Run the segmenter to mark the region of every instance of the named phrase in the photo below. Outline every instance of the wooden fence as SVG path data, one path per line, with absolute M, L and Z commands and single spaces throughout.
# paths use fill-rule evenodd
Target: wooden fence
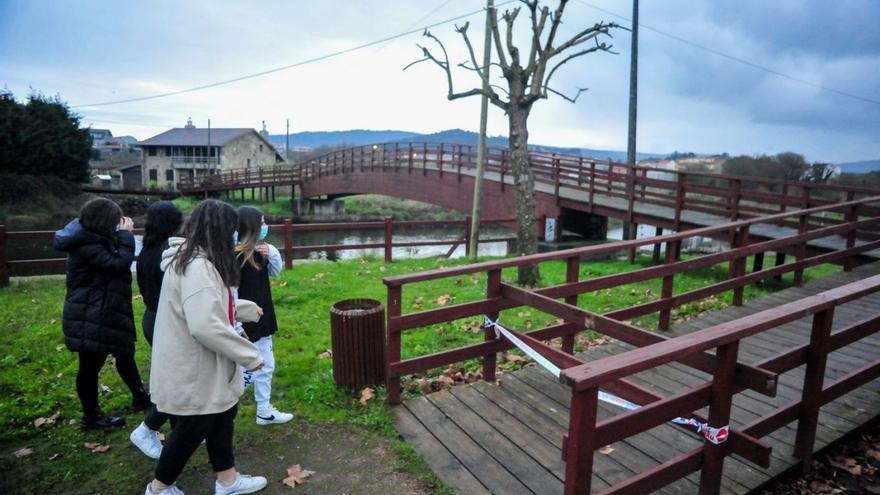
M 857 241 L 858 231 L 876 229 L 880 223 L 875 197 L 743 220 L 675 234 L 384 278 L 387 289 L 387 387 L 389 403 L 400 403 L 401 377 L 472 359 L 481 359 L 483 378 L 494 380 L 497 353 L 514 347 L 510 340 L 497 338 L 493 327 L 485 328 L 484 342 L 401 360 L 402 335 L 411 329 L 482 315 L 496 321 L 501 310 L 527 306 L 559 318 L 562 323 L 525 333 L 513 331 L 514 335 L 562 369 L 563 380 L 573 388 L 569 431 L 562 450 L 566 462 L 565 493 L 589 493 L 594 450 L 686 414 L 717 428 L 728 424 L 732 395 L 748 388 L 773 397 L 779 373 L 807 364 L 802 399 L 764 416 L 744 427 L 730 430 L 726 441 L 716 444 L 707 441 L 704 447 L 669 461 L 610 488 L 606 493 L 641 493 L 654 490 L 702 468 L 701 493 L 719 493 L 723 458 L 733 453 L 766 467 L 771 449 L 758 439 L 798 418 L 797 454 L 809 467 L 819 406 L 879 376 L 880 360 L 827 385 L 823 385 L 825 356 L 830 352 L 878 331 L 879 317 L 873 316 L 830 335 L 834 307 L 880 289 L 880 277 L 875 277 L 787 305 L 674 339 L 639 328 L 627 320 L 657 312 L 661 331 L 669 326 L 671 312 L 679 306 L 731 290 L 733 305 L 742 305 L 744 286 L 794 271 L 794 284 L 802 283 L 804 268 L 835 261 L 849 267 L 864 261 L 859 255 L 880 248 L 880 240 Z M 403 287 L 411 284 L 471 274 L 486 274 L 486 298 L 456 305 L 402 314 Z M 815 315 L 810 343 L 790 350 L 753 366 L 736 361 L 739 340 L 810 315 Z M 666 263 L 634 271 L 580 280 L 581 259 L 586 256 L 665 243 Z M 627 376 L 674 360 L 713 375 L 712 381 L 667 398 L 627 381 Z M 662 279 L 662 289 L 657 300 L 603 314 L 578 307 L 578 295 L 653 279 Z M 529 291 L 501 280 L 502 269 L 557 260 L 566 262 L 566 283 Z M 573 356 L 575 336 L 587 328 L 640 348 L 586 364 Z M 673 294 L 673 281 L 678 274 L 727 262 L 729 279 L 688 292 Z M 677 257 L 681 241 L 694 236 L 709 236 L 726 231 L 733 242 L 729 251 L 682 260 Z M 597 423 L 597 396 L 599 387 L 643 407 Z M 753 225 L 793 218 L 801 228 L 792 235 L 768 241 L 750 242 L 749 230 Z M 837 250 L 806 257 L 806 242 L 833 236 L 843 239 Z M 764 252 L 796 252 L 792 262 L 777 254 L 775 267 L 763 268 Z M 830 213 L 858 219 L 829 225 L 813 219 Z M 708 420 L 691 412 L 709 406 Z M 543 343 L 561 337 L 561 350 Z M 746 273 L 747 257 L 754 256 L 752 273 Z
M 294 254 L 330 251 L 383 249 L 384 261 L 391 262 L 393 257 L 393 248 L 450 245 L 449 256 L 456 247 L 464 244 L 468 256 L 470 253 L 471 221 L 470 217 L 460 220 L 418 221 L 395 221 L 390 218 L 377 222 L 294 224 L 291 219 L 286 219 L 283 224 L 269 225 L 270 232 L 283 234 L 284 244 L 278 248 L 284 257 L 286 266 L 291 267 Z M 7 231 L 6 226 L 0 224 L 0 286 L 8 285 L 10 276 L 19 276 L 36 269 L 41 273 L 64 273 L 66 261 L 66 257 L 35 259 L 8 259 L 9 244 L 24 241 L 38 241 L 51 242 L 54 237 L 54 231 Z M 373 243 L 311 245 L 303 246 L 293 245 L 296 233 L 303 232 L 353 230 L 351 229 L 380 230 L 384 233 L 383 242 Z M 394 241 L 394 227 L 460 227 L 463 233 L 455 240 L 445 240 L 406 242 Z M 482 219 L 481 225 L 499 224 L 508 225 L 514 223 L 516 219 Z M 514 241 L 516 237 L 479 238 L 479 244 Z M 143 229 L 135 229 L 135 234 L 143 234 Z

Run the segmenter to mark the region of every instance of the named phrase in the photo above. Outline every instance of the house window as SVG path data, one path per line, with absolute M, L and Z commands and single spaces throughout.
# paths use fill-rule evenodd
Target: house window
M 166 146 L 165 149 L 165 156 L 170 156 L 172 155 L 171 148 L 170 146 Z
M 157 169 L 150 169 L 149 172 L 149 180 L 152 181 L 157 181 L 158 171 Z
M 173 169 L 170 169 L 166 170 L 166 181 L 171 182 L 175 181 L 174 180 L 174 173 Z
M 263 152 L 263 146 L 261 143 L 259 146 L 259 151 L 262 152 Z
M 250 168 L 251 164 L 251 160 L 249 157 L 247 160 L 247 167 Z
M 152 146 L 147 149 L 149 150 L 148 152 L 149 156 L 155 156 L 157 155 L 157 151 L 156 147 L 152 147 Z

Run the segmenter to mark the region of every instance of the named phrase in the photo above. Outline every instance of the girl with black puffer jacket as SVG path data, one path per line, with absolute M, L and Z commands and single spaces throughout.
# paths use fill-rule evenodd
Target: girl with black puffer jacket
M 134 258 L 135 241 L 132 233 L 133 223 L 114 202 L 103 198 L 88 201 L 82 208 L 79 217 L 55 233 L 54 246 L 56 250 L 68 253 L 66 272 L 67 293 L 63 310 L 62 323 L 65 343 L 69 350 L 79 354 L 79 368 L 76 380 L 77 392 L 83 408 L 82 429 L 104 428 L 124 424 L 124 418 L 103 415 L 98 406 L 98 375 L 109 355 L 114 355 L 117 371 L 132 393 L 132 405 L 135 410 L 143 410 L 150 406 L 150 398 L 143 386 L 134 358 L 135 327 L 133 319 L 130 265 Z

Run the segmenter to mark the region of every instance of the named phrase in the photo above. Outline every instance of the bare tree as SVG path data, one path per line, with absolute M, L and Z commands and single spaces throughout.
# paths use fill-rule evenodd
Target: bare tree
M 507 82 L 507 88 L 488 83 L 488 71 L 477 62 L 473 46 L 467 34 L 469 23 L 454 28 L 466 45 L 470 59 L 457 65 L 476 74 L 485 85 L 459 93 L 454 90 L 452 70 L 447 51 L 441 40 L 426 30 L 423 35 L 436 43 L 442 53 L 439 57 L 427 47 L 418 44 L 423 54 L 422 58 L 406 66 L 404 70 L 418 63 L 429 61 L 441 68 L 446 74 L 449 100 L 485 94 L 492 104 L 504 110 L 509 120 L 509 140 L 510 156 L 517 193 L 517 237 L 520 254 L 531 254 L 537 252 L 537 237 L 534 196 L 534 175 L 529 164 L 528 147 L 528 118 L 534 102 L 554 94 L 574 104 L 585 88 L 580 88 L 572 95 L 553 88 L 550 81 L 559 68 L 571 60 L 596 52 L 610 52 L 612 47 L 599 39 L 609 35 L 610 29 L 620 27 L 613 23 L 600 22 L 580 31 L 570 38 L 560 43 L 557 38 L 567 0 L 561 0 L 553 12 L 546 6 L 539 6 L 539 0 L 523 0 L 531 21 L 531 40 L 529 50 L 521 52 L 514 43 L 514 25 L 522 7 L 506 10 L 501 17 L 505 25 L 505 33 L 502 37 L 497 10 L 493 7 L 487 8 L 496 52 L 492 64 L 501 68 L 501 75 Z M 533 286 L 537 284 L 539 274 L 537 266 L 520 267 L 518 280 L 521 285 Z M 503 98 L 496 90 L 505 94 Z

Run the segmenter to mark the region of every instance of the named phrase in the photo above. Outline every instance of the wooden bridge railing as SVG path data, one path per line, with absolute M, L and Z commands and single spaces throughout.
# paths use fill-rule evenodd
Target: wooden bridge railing
M 658 417 L 666 419 L 710 405 L 709 423 L 714 426 L 724 423 L 732 393 L 745 387 L 767 395 L 775 395 L 778 372 L 798 366 L 802 356 L 815 360 L 814 351 L 799 347 L 796 354 L 786 354 L 759 366 L 736 362 L 736 344 L 742 337 L 774 327 L 761 322 L 721 337 L 704 340 L 673 339 L 639 328 L 626 320 L 657 313 L 661 330 L 669 327 L 671 312 L 681 305 L 731 290 L 733 304 L 742 305 L 744 286 L 793 271 L 795 284 L 803 282 L 803 269 L 823 263 L 843 262 L 847 267 L 859 262 L 859 255 L 880 247 L 880 240 L 856 241 L 857 231 L 880 226 L 880 215 L 862 214 L 862 210 L 874 212 L 880 196 L 744 220 L 674 234 L 385 278 L 387 297 L 386 383 L 389 403 L 400 403 L 401 377 L 472 359 L 481 359 L 484 379 L 495 380 L 496 354 L 514 347 L 508 340 L 497 338 L 493 328 L 485 328 L 484 342 L 402 360 L 402 336 L 407 330 L 482 315 L 496 321 L 501 310 L 527 306 L 557 317 L 562 323 L 517 335 L 567 371 L 573 384 L 594 370 L 573 357 L 575 336 L 588 328 L 634 346 L 652 349 L 637 355 L 650 358 L 658 348 L 663 359 L 674 360 L 715 376 L 715 381 L 680 397 L 662 398 L 621 380 L 600 382 L 603 388 L 637 404 L 657 403 Z M 572 429 L 566 443 L 566 492 L 583 494 L 589 486 L 593 450 L 608 444 L 610 438 L 620 439 L 660 423 L 646 422 L 647 412 L 632 412 L 633 422 L 595 424 L 596 387 L 591 380 L 588 394 L 575 389 L 576 399 L 572 403 Z M 708 471 L 705 493 L 717 493 L 716 484 L 720 478 L 721 457 L 732 452 L 764 465 L 770 449 L 745 433 L 734 430 L 725 448 L 702 451 L 626 482 L 644 491 L 645 486 L 658 487 L 702 467 Z M 471 274 L 486 274 L 486 298 L 456 305 L 403 314 L 403 287 L 410 284 Z M 659 243 L 666 244 L 666 264 L 624 273 L 580 280 L 581 257 L 633 249 Z M 577 307 L 578 295 L 653 279 L 662 279 L 662 291 L 654 301 L 601 314 Z M 527 291 L 501 280 L 502 269 L 556 260 L 566 261 L 566 283 Z M 729 279 L 684 293 L 673 294 L 673 284 L 676 274 L 727 262 Z M 734 242 L 728 251 L 679 261 L 678 257 L 681 242 L 692 236 L 708 236 L 726 231 Z M 793 216 L 803 228 L 792 235 L 768 241 L 750 242 L 749 230 L 754 224 L 771 222 Z M 837 236 L 840 249 L 807 257 L 804 245 L 810 240 Z M 840 214 L 856 210 L 855 220 L 835 225 L 819 225 L 810 219 L 831 212 Z M 800 313 L 773 316 L 767 322 L 783 322 L 828 309 L 827 299 L 820 299 Z M 795 253 L 795 261 L 784 264 L 784 256 L 777 256 L 777 266 L 763 269 L 763 256 L 766 251 Z M 754 435 L 765 436 L 782 416 L 774 416 L 748 430 Z M 832 390 L 842 390 L 880 370 L 880 364 Z M 626 484 L 614 488 L 613 493 L 638 493 Z M 542 343 L 561 336 L 561 350 Z M 787 418 L 802 411 L 797 404 L 782 414 Z M 748 256 L 756 257 L 752 273 L 745 272 Z M 839 337 L 840 342 L 868 331 L 862 328 L 848 337 Z M 610 362 L 618 364 L 634 362 L 627 357 Z M 704 352 L 714 347 L 722 347 L 715 355 Z M 812 401 L 809 408 L 819 407 Z
M 637 202 L 673 209 L 671 229 L 679 229 L 683 210 L 705 213 L 732 220 L 770 215 L 774 213 L 827 205 L 873 196 L 877 192 L 871 189 L 700 172 L 680 171 L 629 165 L 565 154 L 530 152 L 531 167 L 537 183 L 550 185 L 558 203 L 564 206 L 566 201 L 586 203 L 593 214 L 597 211 L 596 196 L 624 199 L 626 220 L 633 221 Z M 397 143 L 368 145 L 335 151 L 299 164 L 227 171 L 202 179 L 202 183 L 180 182 L 181 191 L 188 192 L 252 188 L 301 182 L 331 175 L 394 170 L 441 176 L 453 174 L 460 180 L 463 175 L 473 174 L 476 164 L 476 146 L 441 143 Z M 486 170 L 505 186 L 513 183 L 509 151 L 505 148 L 488 147 Z M 831 225 L 850 220 L 846 211 L 835 215 L 815 216 L 810 220 L 816 225 Z M 775 224 L 801 229 L 795 220 L 782 217 Z M 863 230 L 859 234 L 863 239 L 880 238 L 880 233 Z M 879 212 L 866 207 L 862 213 L 872 215 Z
M 288 218 L 284 223 L 269 226 L 270 232 L 283 234 L 284 241 L 283 246 L 277 246 L 285 259 L 287 268 L 291 267 L 294 254 L 350 250 L 363 250 L 382 249 L 385 262 L 391 262 L 393 257 L 393 249 L 402 247 L 451 246 L 449 254 L 460 245 L 464 245 L 468 255 L 471 232 L 471 222 L 470 217 L 460 220 L 395 221 L 389 217 L 379 222 L 295 224 Z M 0 225 L 0 286 L 8 285 L 10 276 L 20 276 L 37 271 L 42 274 L 61 274 L 65 273 L 66 257 L 34 259 L 9 259 L 9 244 L 30 241 L 51 243 L 54 237 L 54 231 L 16 231 L 8 232 L 5 225 Z M 383 241 L 374 243 L 310 245 L 294 245 L 295 234 L 301 232 L 352 230 L 352 229 L 377 230 L 383 231 Z M 463 233 L 456 240 L 432 240 L 403 242 L 394 240 L 394 228 L 399 227 L 460 227 Z M 516 237 L 505 236 L 478 239 L 480 244 L 514 241 Z M 516 220 L 511 218 L 481 220 L 481 225 L 501 224 L 510 225 Z M 136 234 L 143 234 L 143 229 L 134 229 Z M 52 254 L 58 253 L 47 249 Z

